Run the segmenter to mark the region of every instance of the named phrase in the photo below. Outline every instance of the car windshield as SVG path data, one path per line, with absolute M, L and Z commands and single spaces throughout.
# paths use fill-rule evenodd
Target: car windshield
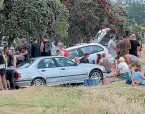
M 35 59 L 30 59 L 26 61 L 21 63 L 18 65 L 17 64 L 17 68 L 27 68 L 35 62 Z

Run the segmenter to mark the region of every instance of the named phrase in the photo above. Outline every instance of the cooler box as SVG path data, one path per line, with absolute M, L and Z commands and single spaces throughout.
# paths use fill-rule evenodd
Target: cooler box
M 85 80 L 84 81 L 84 86 L 92 86 L 99 85 L 99 81 L 96 79 L 87 79 Z

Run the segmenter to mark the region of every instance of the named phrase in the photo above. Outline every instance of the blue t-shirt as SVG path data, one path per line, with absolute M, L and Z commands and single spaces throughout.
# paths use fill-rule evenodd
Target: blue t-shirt
M 136 80 L 140 82 L 140 84 L 145 85 L 145 79 L 142 78 L 142 76 L 141 72 L 138 71 L 137 73 L 136 71 L 132 78 L 134 80 Z

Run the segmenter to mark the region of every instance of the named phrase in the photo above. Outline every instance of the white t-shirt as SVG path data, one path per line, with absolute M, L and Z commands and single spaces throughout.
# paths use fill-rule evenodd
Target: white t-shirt
M 129 70 L 129 68 L 126 62 L 122 62 L 118 64 L 118 69 L 120 69 L 120 72 L 123 73 L 130 71 Z

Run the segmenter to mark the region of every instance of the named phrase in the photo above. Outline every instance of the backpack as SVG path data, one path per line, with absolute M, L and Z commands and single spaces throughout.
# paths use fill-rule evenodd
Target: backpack
M 50 41 L 46 41 L 42 42 L 44 43 L 44 52 L 45 52 L 48 53 L 46 52 L 51 52 L 52 48 L 52 45 Z

